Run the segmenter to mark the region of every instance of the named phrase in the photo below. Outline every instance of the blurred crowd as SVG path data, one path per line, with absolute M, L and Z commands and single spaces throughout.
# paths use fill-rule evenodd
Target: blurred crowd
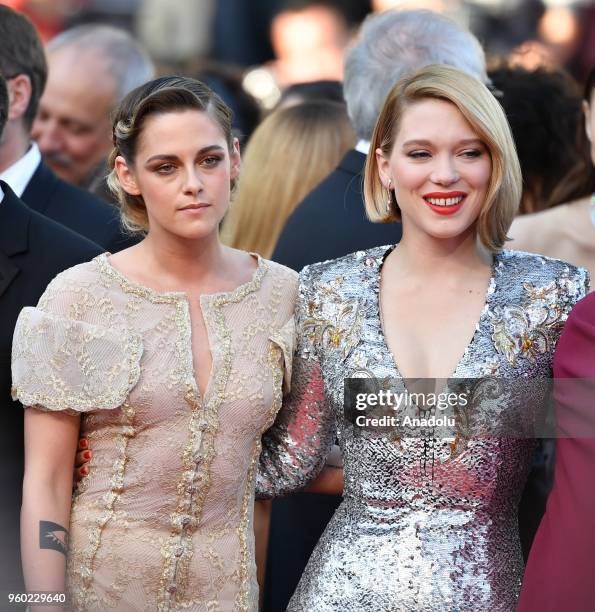
M 510 247 L 558 257 L 595 271 L 595 177 L 591 139 L 595 123 L 589 115 L 593 82 L 585 82 L 595 61 L 595 6 L 589 1 L 546 2 L 539 0 L 436 0 L 432 1 L 344 0 L 192 0 L 13 0 L 0 3 L 0 72 L 8 86 L 9 112 L 0 144 L 0 177 L 27 206 L 62 227 L 48 245 L 71 241 L 82 260 L 102 250 L 117 251 L 137 240 L 120 227 L 115 201 L 107 183 L 107 161 L 112 146 L 111 113 L 126 94 L 155 75 L 180 73 L 205 81 L 234 111 L 234 130 L 242 145 L 242 170 L 221 234 L 226 244 L 262 255 L 298 270 L 306 264 L 398 240 L 394 227 L 366 224 L 361 205 L 361 175 L 373 127 L 387 91 L 402 73 L 419 66 L 421 55 L 451 63 L 441 23 L 435 31 L 427 28 L 427 12 L 396 24 L 365 21 L 369 15 L 390 9 L 428 9 L 452 19 L 460 30 L 473 32 L 484 50 L 476 55 L 486 62 L 474 68 L 470 51 L 469 71 L 484 79 L 504 108 L 512 128 L 522 168 L 524 189 L 518 218 L 512 226 Z M 258 570 L 264 610 L 283 610 L 312 548 L 338 502 L 341 483 L 320 481 L 312 486 L 313 493 L 275 502 L 257 502 L 256 521 Z M 528 513 L 524 544 L 527 552 L 540 515 Z M 0 334 L 0 368 L 4 368 L 10 352 L 10 333 Z M 455 48 L 459 64 L 465 63 L 465 41 Z M 56 262 L 48 276 L 74 262 Z M 14 445 L 2 450 L 11 466 Z M 1 393 L 10 383 L 0 371 Z M 28 16 L 38 35 L 17 14 Z M 35 301 L 34 295 L 22 299 L 18 305 Z M 348 53 L 356 40 L 358 52 Z M 0 274 L 0 300 L 4 282 Z

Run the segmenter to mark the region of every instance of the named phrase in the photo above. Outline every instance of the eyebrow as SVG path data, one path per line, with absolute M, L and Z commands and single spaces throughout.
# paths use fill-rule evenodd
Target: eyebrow
M 156 154 L 147 159 L 145 163 L 147 164 L 157 160 L 164 161 L 174 161 L 178 159 L 178 155 L 166 154 Z M 197 156 L 199 156 L 210 151 L 224 151 L 224 148 L 222 146 L 213 144 L 202 148 L 197 152 Z
M 413 145 L 430 146 L 433 144 L 431 141 L 422 139 L 415 139 L 404 142 L 402 146 L 404 147 Z M 478 138 L 473 138 L 469 139 L 465 139 L 458 141 L 457 145 L 481 144 L 483 147 L 484 143 Z

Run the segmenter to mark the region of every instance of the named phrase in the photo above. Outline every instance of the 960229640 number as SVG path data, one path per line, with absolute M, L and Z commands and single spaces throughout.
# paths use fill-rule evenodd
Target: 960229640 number
M 66 604 L 66 594 L 61 592 L 53 591 L 34 591 L 36 592 L 16 593 L 7 593 L 8 604 L 23 604 L 46 605 Z

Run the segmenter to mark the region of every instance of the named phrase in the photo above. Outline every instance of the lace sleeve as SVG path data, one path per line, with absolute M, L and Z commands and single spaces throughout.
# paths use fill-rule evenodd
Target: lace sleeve
M 59 276 L 52 283 L 42 298 L 38 307 L 27 307 L 21 311 L 14 331 L 12 357 L 12 396 L 26 406 L 33 406 L 48 410 L 65 410 L 83 412 L 99 409 L 113 409 L 120 406 L 139 379 L 142 350 L 142 340 L 139 334 L 128 329 L 119 329 L 75 319 L 74 296 L 69 299 L 69 291 L 60 291 L 62 284 Z M 75 295 L 80 300 L 80 292 Z

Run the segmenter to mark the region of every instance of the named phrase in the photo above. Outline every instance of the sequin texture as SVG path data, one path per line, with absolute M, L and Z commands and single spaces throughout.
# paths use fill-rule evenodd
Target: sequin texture
M 388 249 L 380 247 L 305 268 L 301 274 L 296 326 L 298 345 L 294 361 L 291 395 L 264 439 L 256 491 L 263 497 L 284 494 L 303 487 L 321 468 L 336 435 L 344 460 L 344 499 L 314 551 L 288 608 L 290 612 L 467 611 L 487 610 L 512 611 L 519 593 L 523 566 L 518 530 L 517 508 L 531 463 L 535 442 L 526 439 L 480 438 L 463 443 L 447 439 L 372 437 L 359 434 L 343 416 L 343 379 L 356 376 L 400 378 L 382 334 L 378 297 L 381 266 Z M 473 336 L 452 378 L 478 378 L 490 374 L 508 378 L 550 377 L 553 352 L 562 326 L 573 304 L 585 294 L 588 279 L 585 271 L 559 261 L 529 254 L 504 251 L 495 256 L 486 302 Z

